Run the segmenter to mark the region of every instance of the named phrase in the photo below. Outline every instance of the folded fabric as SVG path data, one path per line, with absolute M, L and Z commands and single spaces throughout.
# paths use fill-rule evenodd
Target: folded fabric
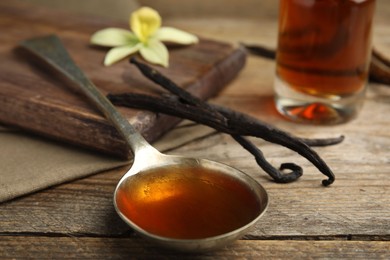
M 0 202 L 2 202 L 55 185 L 117 167 L 123 165 L 130 163 L 129 162 L 105 155 L 100 154 L 62 143 L 49 140 L 33 135 L 1 128 L 0 133 Z

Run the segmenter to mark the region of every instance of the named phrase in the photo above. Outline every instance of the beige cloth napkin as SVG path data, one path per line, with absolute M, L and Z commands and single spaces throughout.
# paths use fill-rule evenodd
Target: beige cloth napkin
M 131 163 L 109 156 L 93 152 L 60 142 L 50 140 L 31 134 L 1 127 L 0 124 L 0 203 L 17 197 L 35 192 L 52 186 L 84 177 Z M 168 133 L 160 140 L 153 145 L 160 151 L 166 151 L 181 146 L 198 138 L 209 134 L 215 130 L 199 125 L 195 125 L 185 120 L 183 123 Z
M 10 130 L 0 129 L 0 202 L 8 200 L 58 184 L 124 165 L 130 163 L 125 161 L 85 150 L 58 142 L 47 140 L 37 136 Z

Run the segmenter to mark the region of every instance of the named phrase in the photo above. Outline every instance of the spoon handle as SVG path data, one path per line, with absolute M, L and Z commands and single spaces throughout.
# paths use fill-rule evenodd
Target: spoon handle
M 96 87 L 85 75 L 81 70 L 74 62 L 58 37 L 54 35 L 47 36 L 26 40 L 20 43 L 20 46 L 28 51 L 47 65 L 51 66 L 57 72 L 66 77 L 74 85 L 86 95 L 90 100 L 114 125 L 117 130 L 121 133 L 132 150 L 134 154 L 140 149 L 152 147 L 148 143 L 135 129 L 128 121 Z

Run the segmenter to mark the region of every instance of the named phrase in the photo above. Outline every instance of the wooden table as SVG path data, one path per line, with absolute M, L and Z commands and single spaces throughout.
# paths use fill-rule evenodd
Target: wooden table
M 270 205 L 265 215 L 252 231 L 235 243 L 218 251 L 200 255 L 185 255 L 160 249 L 148 243 L 130 230 L 115 213 L 112 201 L 112 195 L 117 182 L 128 167 L 124 167 L 61 185 L 27 196 L 0 205 L 0 258 L 124 258 L 220 258 L 290 258 L 294 259 L 317 258 L 335 258 L 390 259 L 390 116 L 390 86 L 370 84 L 364 108 L 358 118 L 348 123 L 335 126 L 315 126 L 296 124 L 285 120 L 274 110 L 272 89 L 274 62 L 256 57 L 249 57 L 245 68 L 220 96 L 211 101 L 244 112 L 302 137 L 324 137 L 346 135 L 343 144 L 315 149 L 336 173 L 336 183 L 326 188 L 321 186 L 322 175 L 307 161 L 289 150 L 260 140 L 254 140 L 272 164 L 277 165 L 283 162 L 292 161 L 304 166 L 304 174 L 299 181 L 289 184 L 275 184 L 256 164 L 253 158 L 227 135 L 216 133 L 205 127 L 196 124 L 185 129 L 184 140 L 168 153 L 202 157 L 226 163 L 242 170 L 252 176 L 266 188 L 270 197 Z M 253 19 L 211 18 L 206 19 L 173 17 L 165 22 L 202 35 L 235 43 L 239 42 L 258 43 L 273 47 L 276 41 L 276 17 L 272 14 Z M 375 25 L 374 45 L 383 53 L 390 57 L 390 1 L 379 0 Z M 178 127 L 161 139 L 156 146 L 164 148 L 164 143 L 170 143 L 183 128 Z

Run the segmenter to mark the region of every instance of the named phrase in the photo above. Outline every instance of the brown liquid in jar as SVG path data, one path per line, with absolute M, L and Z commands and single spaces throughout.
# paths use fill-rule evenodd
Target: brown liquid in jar
M 358 1 L 354 0 L 282 0 L 280 4 L 279 38 L 277 60 L 277 73 L 280 79 L 284 81 L 297 91 L 304 93 L 321 97 L 338 96 L 347 96 L 361 91 L 364 87 L 368 75 L 368 71 L 372 32 L 371 25 L 375 7 L 375 0 Z
M 261 206 L 254 193 L 240 181 L 216 171 L 197 167 L 170 167 L 160 168 L 144 172 L 127 183 L 118 192 L 116 200 L 118 207 L 127 218 L 146 231 L 156 235 L 172 238 L 183 239 L 199 239 L 223 234 L 241 227 L 249 223 L 257 217 L 261 210 Z

